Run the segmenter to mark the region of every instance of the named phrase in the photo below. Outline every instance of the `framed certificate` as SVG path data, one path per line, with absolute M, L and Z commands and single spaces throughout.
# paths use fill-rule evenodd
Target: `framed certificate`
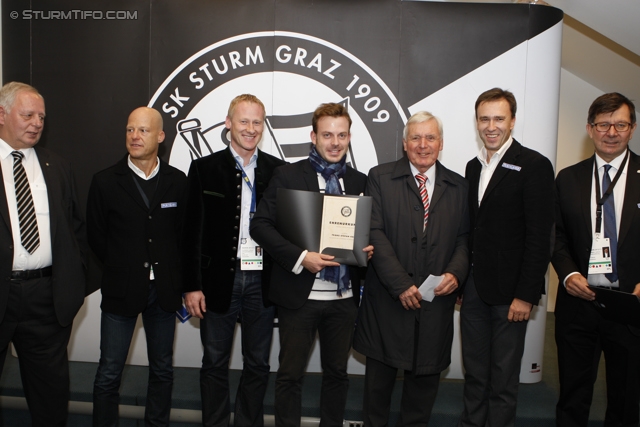
M 367 196 L 329 195 L 315 192 L 285 189 L 277 189 L 276 207 L 276 227 L 283 237 L 300 247 L 307 250 L 336 256 L 335 261 L 342 264 L 363 266 L 367 266 L 367 253 L 361 250 L 369 244 L 372 198 Z

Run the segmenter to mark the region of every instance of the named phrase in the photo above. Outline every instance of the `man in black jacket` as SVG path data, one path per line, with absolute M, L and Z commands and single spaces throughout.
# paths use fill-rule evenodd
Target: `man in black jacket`
M 126 130 L 126 146 L 129 154 L 113 166 L 95 175 L 88 196 L 87 217 L 89 244 L 103 265 L 101 333 L 101 355 L 94 385 L 93 426 L 117 426 L 120 381 L 138 316 L 141 312 L 146 335 L 150 371 L 145 416 L 146 425 L 169 425 L 173 376 L 172 360 L 175 329 L 175 311 L 181 307 L 181 275 L 178 249 L 182 226 L 186 188 L 186 176 L 181 172 L 157 158 L 158 146 L 164 139 L 161 115 L 157 110 L 141 106 L 130 114 Z
M 459 427 L 478 427 L 487 425 L 509 427 L 514 425 L 516 410 L 520 368 L 524 347 L 527 324 L 532 307 L 538 303 L 545 284 L 545 276 L 551 256 L 551 238 L 554 219 L 554 204 L 553 169 L 549 160 L 541 154 L 522 145 L 511 136 L 516 122 L 516 100 L 511 92 L 495 88 L 480 94 L 475 105 L 477 129 L 483 145 L 478 156 L 467 163 L 465 176 L 469 181 L 469 208 L 471 224 L 469 240 L 472 269 L 465 286 L 460 315 L 463 363 L 465 368 L 464 409 Z
M 627 148 L 637 126 L 635 105 L 620 93 L 609 93 L 596 98 L 589 109 L 586 128 L 594 143 L 595 155 L 561 171 L 556 180 L 557 198 L 556 217 L 556 243 L 552 262 L 560 281 L 555 311 L 556 316 L 555 333 L 558 355 L 560 394 L 556 409 L 556 425 L 563 427 L 586 427 L 589 422 L 589 412 L 601 354 L 605 354 L 607 394 L 607 407 L 604 426 L 638 426 L 640 390 L 638 362 L 640 358 L 640 339 L 638 330 L 603 316 L 593 303 L 596 296 L 594 288 L 610 289 L 640 296 L 640 264 L 637 257 L 640 251 L 640 158 Z M 601 254 L 606 247 L 611 257 L 605 259 Z
M 228 426 L 230 418 L 230 406 L 228 370 L 236 322 L 241 318 L 242 334 L 243 371 L 235 401 L 234 426 L 263 426 L 263 400 L 270 370 L 269 359 L 273 327 L 274 307 L 266 305 L 266 291 L 268 284 L 268 258 L 249 235 L 249 223 L 275 168 L 286 163 L 256 148 L 262 137 L 266 113 L 263 103 L 254 95 L 240 95 L 231 101 L 225 123 L 230 135 L 230 144 L 226 149 L 192 162 L 188 177 L 188 198 L 183 251 L 185 304 L 190 314 L 201 319 L 200 328 L 204 352 L 200 378 L 203 426 Z
M 301 248 L 287 240 L 276 228 L 276 201 L 278 188 L 319 192 L 322 188 L 326 194 L 343 194 L 358 195 L 364 193 L 367 176 L 345 164 L 350 138 L 351 120 L 345 106 L 329 102 L 317 108 L 313 114 L 311 138 L 313 144 L 309 158 L 277 169 L 251 225 L 251 234 L 274 258 L 269 297 L 278 307 L 280 342 L 279 367 L 276 380 L 275 401 L 275 414 L 276 426 L 299 426 L 301 411 L 301 387 L 311 348 L 318 331 L 323 375 L 321 397 L 321 427 L 342 426 L 348 388 L 347 365 L 359 299 L 360 272 L 358 268 L 345 266 L 333 261 L 333 256 Z M 363 251 L 372 253 L 373 247 L 368 245 Z

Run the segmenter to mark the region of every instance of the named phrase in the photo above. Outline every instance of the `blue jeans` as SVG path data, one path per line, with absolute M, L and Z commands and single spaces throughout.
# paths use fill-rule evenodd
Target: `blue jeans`
M 149 365 L 149 374 L 145 415 L 145 426 L 169 426 L 173 377 L 173 369 L 172 365 L 175 328 L 175 312 L 167 312 L 161 309 L 158 302 L 155 285 L 151 282 L 147 306 L 142 313 L 142 318 L 146 336 Z M 118 417 L 119 391 L 123 371 L 138 316 L 124 316 L 101 312 L 101 354 L 94 384 L 93 399 L 93 426 L 118 426 Z
M 230 404 L 228 370 L 236 322 L 240 319 L 242 331 L 242 352 L 244 360 L 242 373 L 235 401 L 234 420 L 234 427 L 263 426 L 263 401 L 270 371 L 269 358 L 273 329 L 274 307 L 265 308 L 263 302 L 260 271 L 242 271 L 238 268 L 235 275 L 230 306 L 226 313 L 216 313 L 210 310 L 206 311 L 201 322 L 201 338 L 204 349 L 203 361 L 200 376 L 203 426 L 228 427 L 230 418 Z

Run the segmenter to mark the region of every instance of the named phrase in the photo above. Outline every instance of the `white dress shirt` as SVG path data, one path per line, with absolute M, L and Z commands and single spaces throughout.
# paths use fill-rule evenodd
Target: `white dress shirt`
M 249 229 L 250 223 L 250 214 L 252 199 L 252 192 L 251 190 L 244 180 L 242 180 L 241 188 L 241 214 L 240 225 L 239 242 L 249 241 L 250 237 Z M 254 153 L 251 157 L 248 165 L 242 167 L 252 186 L 255 184 L 255 169 L 257 165 L 258 150 L 256 149 Z M 244 159 L 238 155 L 234 149 L 229 145 L 231 153 L 238 164 L 243 165 L 244 163 Z M 241 244 L 238 244 L 237 257 L 239 260 L 241 256 Z M 240 174 L 240 169 L 238 169 Z
M 486 161 L 487 157 L 487 151 L 483 144 L 477 157 L 481 164 L 482 168 L 480 175 L 478 191 L 478 206 L 479 206 L 493 174 L 496 170 L 497 166 L 503 157 L 505 152 L 509 149 L 513 141 L 513 137 L 510 136 L 508 140 L 497 152 L 493 154 L 489 162 Z
M 11 153 L 15 150 L 0 138 L 0 163 L 11 224 L 13 239 L 13 270 L 33 270 L 43 268 L 52 265 L 52 257 L 49 212 L 49 206 L 47 188 L 37 156 L 33 148 L 18 150 L 24 154 L 22 162 L 29 182 L 38 226 L 40 245 L 32 255 L 21 244 L 19 221 L 15 191 L 13 172 L 14 157 Z

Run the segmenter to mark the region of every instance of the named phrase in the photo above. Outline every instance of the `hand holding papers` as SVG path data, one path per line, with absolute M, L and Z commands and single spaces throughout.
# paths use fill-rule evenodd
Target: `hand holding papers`
M 334 261 L 344 264 L 366 266 L 368 253 L 361 250 L 368 245 L 370 228 L 371 198 L 367 196 L 345 196 L 325 195 L 321 193 L 280 188 L 277 193 L 277 220 L 276 227 L 283 237 L 300 247 L 307 250 L 335 256 Z
M 421 285 L 418 289 L 421 295 L 423 300 L 430 302 L 432 302 L 435 296 L 434 291 L 437 286 L 444 280 L 444 276 L 437 276 L 429 275 Z

